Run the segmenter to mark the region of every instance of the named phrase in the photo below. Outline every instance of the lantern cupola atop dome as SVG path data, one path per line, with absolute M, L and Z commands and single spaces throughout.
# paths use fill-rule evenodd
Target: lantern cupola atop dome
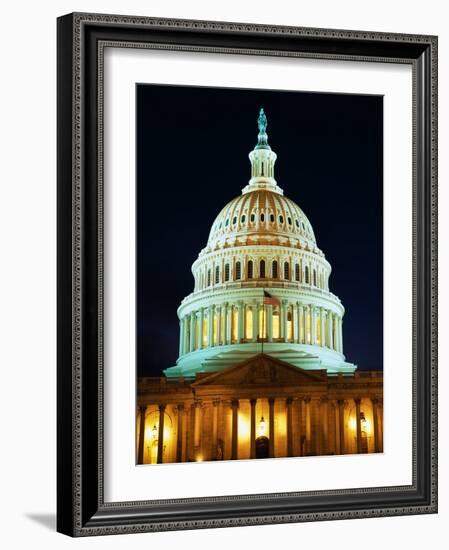
M 259 112 L 258 123 L 259 132 L 258 137 L 258 142 L 253 151 L 249 152 L 249 157 L 251 164 L 251 178 L 248 185 L 242 191 L 243 194 L 251 192 L 257 189 L 265 189 L 276 193 L 283 194 L 283 190 L 278 186 L 274 176 L 274 167 L 277 157 L 276 153 L 272 151 L 268 141 L 267 129 L 268 123 L 267 118 L 262 107 Z

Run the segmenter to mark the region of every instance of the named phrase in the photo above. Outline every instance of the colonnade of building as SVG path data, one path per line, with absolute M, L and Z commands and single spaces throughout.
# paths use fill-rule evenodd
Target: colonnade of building
M 263 305 L 260 299 L 246 304 L 242 299 L 236 303 L 225 303 L 201 308 L 186 315 L 180 320 L 180 331 L 179 356 L 195 351 L 216 346 L 252 342 L 287 342 L 325 347 L 343 354 L 342 318 L 336 313 L 323 307 L 298 302 L 292 303 L 286 300 L 281 300 L 279 306 Z
M 286 396 L 282 397 L 253 397 L 221 399 L 193 399 L 187 402 L 177 403 L 141 404 L 138 413 L 137 440 L 137 464 L 154 463 L 258 458 L 256 447 L 261 440 L 267 440 L 268 457 L 283 457 L 338 454 L 371 453 L 383 452 L 383 402 L 381 397 L 374 396 L 344 399 L 313 396 L 309 397 Z

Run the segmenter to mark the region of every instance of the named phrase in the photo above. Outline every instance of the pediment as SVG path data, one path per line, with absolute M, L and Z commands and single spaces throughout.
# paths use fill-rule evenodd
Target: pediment
M 302 369 L 278 359 L 265 354 L 258 354 L 238 364 L 228 368 L 222 371 L 208 374 L 203 374 L 191 385 L 195 387 L 201 387 L 213 385 L 228 386 L 247 385 L 289 385 L 293 386 L 326 383 L 327 379 L 325 372 L 320 370 L 316 371 Z

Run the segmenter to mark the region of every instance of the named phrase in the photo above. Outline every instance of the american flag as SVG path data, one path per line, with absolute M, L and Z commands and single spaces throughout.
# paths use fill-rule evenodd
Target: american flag
M 266 305 L 280 305 L 280 301 L 276 298 L 272 296 L 272 295 L 265 291 L 264 290 L 263 300 L 263 304 Z

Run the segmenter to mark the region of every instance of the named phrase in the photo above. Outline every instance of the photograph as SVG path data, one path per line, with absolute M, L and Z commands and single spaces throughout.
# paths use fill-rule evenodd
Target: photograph
M 188 86 L 136 83 L 136 91 L 136 401 L 135 436 L 135 465 L 361 454 L 383 453 L 383 96 L 373 95 Z

